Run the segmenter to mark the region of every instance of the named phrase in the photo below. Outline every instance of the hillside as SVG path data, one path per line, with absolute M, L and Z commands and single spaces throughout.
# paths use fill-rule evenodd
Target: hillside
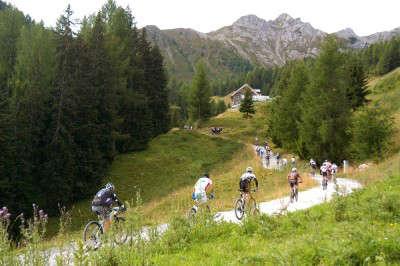
M 328 34 L 313 27 L 310 23 L 304 22 L 299 18 L 294 18 L 287 14 L 283 14 L 272 20 L 265 20 L 254 15 L 243 16 L 230 25 L 209 33 L 203 33 L 190 29 L 181 28 L 177 29 L 161 30 L 154 26 L 145 26 L 149 39 L 160 47 L 164 56 L 169 71 L 172 75 L 185 80 L 189 79 L 193 75 L 195 63 L 201 58 L 206 62 L 212 77 L 222 78 L 224 74 L 235 74 L 248 71 L 253 66 L 259 65 L 264 67 L 281 66 L 291 60 L 314 56 L 318 54 L 321 42 Z M 377 33 L 367 36 L 358 36 L 352 29 L 348 28 L 336 33 L 338 37 L 344 39 L 351 48 L 361 48 L 380 41 L 387 40 L 400 34 L 399 28 L 390 31 Z

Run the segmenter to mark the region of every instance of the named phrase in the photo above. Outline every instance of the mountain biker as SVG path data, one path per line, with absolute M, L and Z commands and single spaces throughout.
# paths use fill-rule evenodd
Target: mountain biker
M 267 168 L 269 166 L 270 162 L 271 153 L 268 149 L 265 156 Z
M 258 190 L 258 181 L 256 177 L 253 172 L 253 168 L 249 166 L 249 167 L 246 168 L 246 171 L 240 178 L 239 186 L 239 190 L 244 194 L 245 201 L 247 201 L 249 196 L 250 190 L 250 185 L 252 181 L 254 181 L 256 186 L 256 190 Z
M 111 183 L 107 183 L 104 188 L 103 188 L 97 192 L 92 201 L 92 211 L 96 213 L 100 218 L 103 222 L 104 231 L 108 230 L 111 224 L 111 219 L 110 214 L 112 210 L 112 207 L 115 203 L 124 210 L 124 206 L 121 200 L 120 201 L 115 192 L 115 186 Z
M 329 172 L 328 165 L 324 162 L 322 166 L 320 168 L 320 174 L 322 175 L 323 179 L 323 181 L 327 182 L 329 173 L 327 172 Z
M 312 174 L 314 177 L 315 173 L 316 169 L 317 169 L 317 165 L 314 159 L 313 160 L 311 157 L 310 162 L 309 164 L 312 169 Z
M 296 164 L 296 160 L 294 156 L 292 156 L 291 159 L 291 164 L 292 168 L 295 168 Z
M 331 173 L 333 177 L 334 180 L 336 178 L 336 174 L 338 169 L 338 166 L 334 163 L 332 163 L 331 168 Z
M 195 212 L 197 212 L 199 204 L 200 205 L 206 203 L 208 199 L 207 197 L 207 193 L 210 193 L 210 198 L 214 198 L 213 189 L 213 183 L 207 172 L 203 175 L 204 176 L 199 178 L 197 182 L 195 184 L 192 195 L 192 199 L 193 199 L 195 203 L 192 209 Z
M 297 189 L 298 189 L 298 184 L 303 182 L 302 181 L 301 176 L 299 174 L 297 170 L 297 168 L 293 167 L 287 177 L 289 186 L 290 186 L 291 191 L 294 187 Z

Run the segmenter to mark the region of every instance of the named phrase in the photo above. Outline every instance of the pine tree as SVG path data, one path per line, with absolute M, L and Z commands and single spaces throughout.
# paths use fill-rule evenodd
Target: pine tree
M 347 97 L 346 80 L 346 74 L 344 70 L 344 56 L 340 51 L 340 47 L 335 37 L 329 36 L 322 45 L 321 53 L 318 57 L 311 76 L 311 82 L 302 97 L 301 114 L 301 120 L 299 124 L 299 145 L 302 150 L 301 155 L 304 157 L 312 157 L 321 160 L 328 159 L 336 161 L 340 161 L 347 156 L 345 152 L 349 141 L 349 136 L 347 130 L 349 124 L 351 113 L 351 105 Z
M 242 113 L 244 118 L 250 118 L 251 116 L 251 114 L 255 114 L 254 103 L 253 104 L 252 94 L 250 90 L 246 90 L 245 93 L 243 101 L 241 102 L 239 111 Z
M 347 76 L 347 96 L 350 102 L 352 109 L 355 110 L 363 105 L 368 101 L 366 97 L 369 93 L 367 86 L 367 81 L 365 73 L 364 68 L 359 59 L 352 55 L 348 55 L 348 59 L 346 61 L 346 67 L 345 65 Z
M 300 105 L 301 107 L 301 97 L 309 83 L 309 70 L 305 64 L 306 63 L 300 61 L 292 63 L 289 68 L 288 75 L 285 79 L 287 88 L 281 91 L 281 95 L 274 100 L 271 104 L 271 111 L 269 115 L 269 135 L 276 144 L 289 150 L 300 152 L 300 149 L 298 141 L 299 139 L 298 124 L 301 118 Z
M 192 86 L 190 100 L 190 116 L 193 121 L 199 120 L 203 120 L 207 119 L 211 116 L 210 89 L 209 81 L 208 81 L 204 64 L 200 61 L 196 66 L 196 70 L 195 75 L 192 82 Z

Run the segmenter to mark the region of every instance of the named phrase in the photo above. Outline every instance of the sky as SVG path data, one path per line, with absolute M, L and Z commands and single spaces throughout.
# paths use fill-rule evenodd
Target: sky
M 203 32 L 209 32 L 231 24 L 243 15 L 253 14 L 267 20 L 275 19 L 282 13 L 286 13 L 295 18 L 300 18 L 305 22 L 309 22 L 314 27 L 329 33 L 350 27 L 359 35 L 363 36 L 400 27 L 400 0 L 288 0 L 115 0 L 120 6 L 129 6 L 132 10 L 139 27 L 147 25 L 155 25 L 161 29 L 182 28 L 191 28 Z M 80 18 L 98 11 L 107 0 L 5 0 L 29 15 L 37 21 L 43 20 L 46 26 L 55 26 L 56 21 L 68 4 L 71 4 L 75 18 Z

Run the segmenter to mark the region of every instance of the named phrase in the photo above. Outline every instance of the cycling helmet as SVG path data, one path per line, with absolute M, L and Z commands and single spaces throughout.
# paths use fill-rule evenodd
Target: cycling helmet
M 290 170 L 293 172 L 297 172 L 297 168 L 294 167 Z
M 246 172 L 252 173 L 253 172 L 253 168 L 249 166 L 249 167 L 246 168 Z
M 109 184 L 108 182 L 105 186 L 105 188 L 108 190 L 114 191 L 115 188 L 113 184 L 109 182 Z
M 209 175 L 210 174 L 206 172 L 205 174 L 204 172 L 204 176 L 208 178 L 210 178 Z

